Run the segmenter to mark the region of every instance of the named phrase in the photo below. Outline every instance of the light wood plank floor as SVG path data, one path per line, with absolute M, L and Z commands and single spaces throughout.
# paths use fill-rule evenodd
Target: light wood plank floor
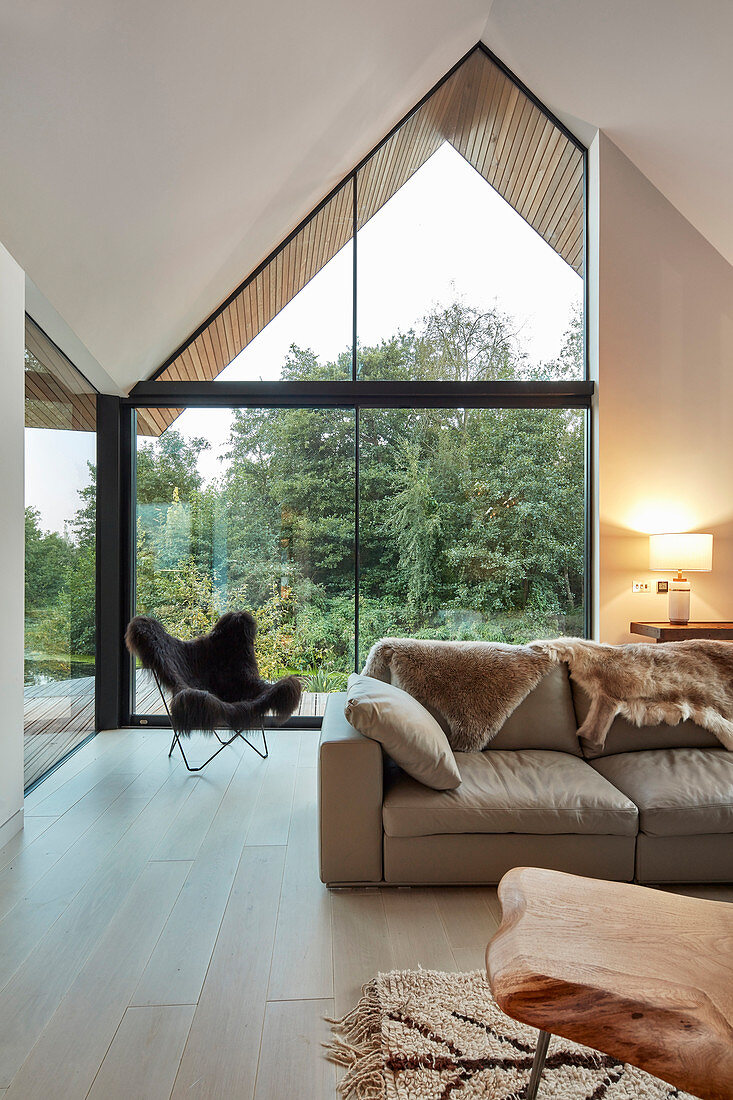
M 186 774 L 177 757 L 167 759 L 170 733 L 149 729 L 101 733 L 31 793 L 26 802 L 26 829 L 0 852 L 0 1093 L 12 1100 L 94 1100 L 208 1098 L 212 1100 L 334 1100 L 337 1071 L 322 1056 L 321 1044 L 329 1033 L 322 1017 L 343 1014 L 356 1002 L 362 984 L 378 970 L 418 966 L 454 970 L 481 968 L 486 944 L 497 927 L 499 913 L 495 888 L 327 890 L 318 881 L 316 829 L 316 731 L 272 732 L 270 760 L 262 761 L 243 745 L 233 745 L 198 776 Z M 733 888 L 701 887 L 684 891 L 733 901 Z M 207 742 L 192 739 L 193 760 L 208 754 Z

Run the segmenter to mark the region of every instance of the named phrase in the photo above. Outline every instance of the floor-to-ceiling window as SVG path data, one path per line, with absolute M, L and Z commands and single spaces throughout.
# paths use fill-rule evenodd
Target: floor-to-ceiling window
M 338 408 L 200 409 L 191 417 L 200 435 L 195 439 L 172 427 L 155 439 L 144 435 L 151 409 L 137 411 L 135 539 L 136 543 L 136 613 L 154 616 L 174 634 L 187 638 L 208 630 L 223 611 L 238 608 L 253 609 L 258 620 L 257 656 L 261 674 L 270 679 L 289 673 L 302 675 L 306 690 L 302 713 L 317 714 L 328 691 L 344 687 L 354 665 L 355 443 L 355 410 Z M 159 714 L 163 704 L 153 681 L 138 672 L 134 682 L 136 711 Z M 206 463 L 202 458 L 215 440 L 222 440 L 218 461 Z
M 320 715 L 327 692 L 338 689 L 378 637 L 388 634 L 515 641 L 586 631 L 587 408 L 590 402 L 584 355 L 584 154 L 579 145 L 481 48 L 477 48 L 312 214 L 130 401 L 137 423 L 132 610 L 154 615 L 182 638 L 199 633 L 230 607 L 248 607 L 259 621 L 258 657 L 265 676 L 299 672 L 306 685 L 303 714 Z M 157 713 L 160 706 L 145 678 L 134 677 L 133 712 Z
M 33 783 L 94 731 L 95 706 L 96 394 L 92 387 L 29 317 L 26 323 L 25 381 L 25 534 L 26 556 L 25 593 L 25 785 Z

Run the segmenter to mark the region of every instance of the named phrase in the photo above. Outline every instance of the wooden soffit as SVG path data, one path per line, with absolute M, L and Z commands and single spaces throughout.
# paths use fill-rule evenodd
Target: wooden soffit
M 446 140 L 450 143 L 574 270 L 583 275 L 584 237 L 584 160 L 581 148 L 478 46 L 316 212 L 260 266 L 171 358 L 154 377 L 160 381 L 212 381 L 303 288 L 354 235 L 354 179 L 357 193 L 357 227 L 366 224 Z M 147 415 L 171 422 L 178 410 L 145 410 Z

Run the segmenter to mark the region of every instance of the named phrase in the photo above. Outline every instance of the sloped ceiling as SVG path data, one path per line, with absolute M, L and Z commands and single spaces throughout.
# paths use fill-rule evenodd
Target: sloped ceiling
M 727 54 L 733 35 L 733 5 L 717 0 L 493 0 L 370 0 L 271 0 L 269 4 L 229 0 L 187 3 L 132 0 L 33 0 L 3 7 L 0 17 L 0 238 L 90 353 L 123 390 L 151 373 L 451 65 L 481 38 L 584 139 L 599 125 L 727 259 L 733 260 L 733 230 L 729 198 L 733 166 L 733 133 L 728 117 L 733 85 Z
M 733 99 L 733 1 L 723 0 L 494 0 L 483 37 L 504 62 L 585 141 L 589 124 L 604 131 L 668 199 L 731 264 L 733 260 L 733 125 L 730 118 Z

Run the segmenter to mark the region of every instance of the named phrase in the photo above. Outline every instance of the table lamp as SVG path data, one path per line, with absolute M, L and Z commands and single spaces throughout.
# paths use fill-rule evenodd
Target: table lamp
M 690 571 L 711 571 L 713 534 L 665 533 L 650 535 L 650 570 L 676 571 L 676 576 L 669 584 L 669 623 L 683 625 L 689 623 L 690 603 L 690 583 L 683 574 Z

